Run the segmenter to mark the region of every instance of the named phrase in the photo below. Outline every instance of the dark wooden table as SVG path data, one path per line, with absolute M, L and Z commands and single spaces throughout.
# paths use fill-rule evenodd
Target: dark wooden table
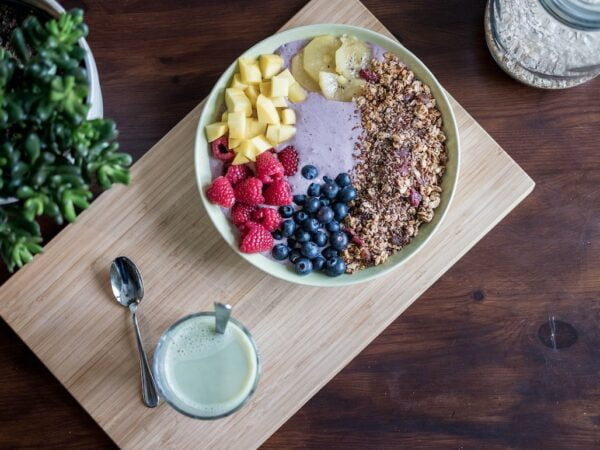
M 367 6 L 398 38 L 431 68 L 443 85 L 538 183 L 535 191 L 287 423 L 265 443 L 265 447 L 298 446 L 444 448 L 590 448 L 600 443 L 600 79 L 570 90 L 551 92 L 532 89 L 512 81 L 495 65 L 486 48 L 483 33 L 484 1 L 454 0 L 366 0 Z M 305 4 L 305 0 L 232 1 L 90 0 L 84 2 L 68 0 L 66 6 L 84 6 L 91 29 L 90 42 L 99 66 L 107 116 L 117 119 L 123 148 L 139 158 L 207 94 L 220 72 L 246 48 L 274 32 Z M 0 334 L 0 447 L 112 447 L 112 442 L 4 322 Z M 557 350 L 548 341 L 552 323 L 556 330 Z M 59 229 L 48 225 L 44 236 L 51 238 Z

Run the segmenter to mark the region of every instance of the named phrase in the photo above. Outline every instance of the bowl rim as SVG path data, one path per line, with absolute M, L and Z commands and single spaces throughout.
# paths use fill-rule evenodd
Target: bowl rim
M 338 287 L 367 282 L 386 275 L 409 261 L 431 238 L 439 229 L 454 198 L 459 177 L 461 153 L 459 133 L 455 114 L 444 88 L 425 64 L 398 41 L 366 28 L 343 24 L 322 23 L 295 27 L 274 34 L 260 41 L 242 53 L 221 74 L 206 98 L 198 120 L 194 145 L 194 166 L 197 186 L 204 207 L 212 223 L 220 235 L 235 253 L 260 270 L 271 276 L 296 284 L 319 287 Z M 383 43 L 387 51 L 394 53 L 426 84 L 435 92 L 434 97 L 442 115 L 443 127 L 447 136 L 446 146 L 449 152 L 451 140 L 455 150 L 448 166 L 453 168 L 454 174 L 450 181 L 450 185 L 444 187 L 446 201 L 436 208 L 434 223 L 427 223 L 428 229 L 425 238 L 411 247 L 414 240 L 393 256 L 401 255 L 398 261 L 388 261 L 378 266 L 371 267 L 352 274 L 344 274 L 333 278 L 318 272 L 303 276 L 294 273 L 287 265 L 272 261 L 261 253 L 253 254 L 242 253 L 237 246 L 237 237 L 230 222 L 222 212 L 220 207 L 209 202 L 205 194 L 206 181 L 201 176 L 201 165 L 210 161 L 208 146 L 204 132 L 204 128 L 216 111 L 211 106 L 222 93 L 225 82 L 231 78 L 239 58 L 249 55 L 257 56 L 260 47 L 271 45 L 273 50 L 286 43 L 301 39 L 308 39 L 325 34 L 345 34 L 363 34 L 369 42 L 379 45 Z M 228 224 L 227 231 L 222 228 L 223 218 Z M 368 275 L 359 276 L 367 271 Z M 273 264 L 282 267 L 277 269 Z

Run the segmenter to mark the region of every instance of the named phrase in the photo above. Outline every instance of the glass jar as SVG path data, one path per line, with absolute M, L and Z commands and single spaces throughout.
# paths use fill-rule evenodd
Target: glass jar
M 487 44 L 496 62 L 512 77 L 526 84 L 539 88 L 556 89 L 572 87 L 592 79 L 600 74 L 600 0 L 488 0 L 485 16 L 485 31 Z

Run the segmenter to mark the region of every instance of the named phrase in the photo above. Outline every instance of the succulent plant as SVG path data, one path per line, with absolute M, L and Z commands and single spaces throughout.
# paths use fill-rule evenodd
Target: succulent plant
M 118 152 L 117 131 L 114 121 L 107 119 L 88 119 L 88 78 L 83 62 L 85 51 L 77 42 L 89 32 L 80 9 L 74 9 L 56 19 L 50 19 L 43 23 L 35 16 L 28 17 L 12 34 L 11 50 L 0 47 L 0 256 L 9 270 L 13 271 L 30 261 L 35 254 L 42 251 L 40 228 L 36 220 L 38 216 L 47 215 L 58 223 L 75 221 L 78 211 L 88 208 L 92 193 L 90 186 L 97 184 L 103 189 L 109 189 L 113 183 L 129 183 L 130 155 Z

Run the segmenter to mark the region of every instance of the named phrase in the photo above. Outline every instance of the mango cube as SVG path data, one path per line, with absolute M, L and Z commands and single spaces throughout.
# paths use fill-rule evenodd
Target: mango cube
M 287 80 L 289 86 L 290 86 L 297 82 L 296 81 L 289 69 L 286 69 L 276 76 L 278 77 Z
M 266 137 L 268 141 L 275 145 L 288 140 L 294 136 L 296 132 L 296 128 L 291 125 L 269 125 L 267 128 Z
M 227 122 L 228 114 L 228 112 L 226 111 L 222 113 L 221 118 L 221 122 Z
M 264 96 L 271 97 L 271 88 L 272 86 L 271 81 L 264 81 L 259 84 L 260 93 L 264 95 Z
M 261 122 L 254 118 L 249 118 L 247 122 L 247 130 L 246 137 L 249 139 L 254 137 L 265 133 L 267 125 Z
M 296 122 L 296 116 L 295 111 L 290 108 L 287 108 L 280 110 L 280 119 L 282 124 L 289 125 L 294 125 Z
M 274 146 L 278 144 L 279 144 L 279 135 L 280 125 L 268 125 L 266 133 L 266 137 L 269 142 Z
M 235 112 L 231 112 L 228 114 L 228 118 L 229 138 L 244 139 L 246 135 L 247 121 L 246 114 L 242 111 Z
M 283 66 L 283 60 L 281 56 L 274 54 L 266 54 L 260 56 L 259 60 L 259 64 L 263 79 L 269 79 L 275 75 L 280 71 Z
M 262 82 L 261 72 L 257 61 L 247 58 L 239 58 L 239 65 L 241 78 L 241 82 L 248 84 L 253 84 Z
M 228 147 L 231 149 L 236 149 L 240 145 L 243 140 L 238 138 L 229 138 L 228 141 Z
M 232 165 L 239 165 L 247 163 L 251 161 L 247 158 L 241 153 L 237 153 L 233 161 L 232 160 Z
M 294 103 L 298 103 L 303 101 L 306 99 L 307 95 L 306 91 L 298 84 L 300 83 L 294 82 L 289 88 L 288 99 Z
M 254 146 L 258 151 L 260 153 L 261 153 L 268 150 L 274 146 L 271 144 L 264 135 L 260 135 L 252 138 L 251 141 Z
M 236 73 L 229 87 L 243 90 L 247 88 L 249 86 L 248 85 L 242 82 L 239 73 Z
M 242 111 L 247 116 L 252 116 L 252 106 L 250 100 L 246 96 L 243 90 L 235 88 L 228 88 L 225 92 L 225 98 L 227 109 L 229 113 Z
M 249 85 L 244 91 L 247 97 L 250 101 L 253 107 L 254 105 L 255 107 L 257 96 L 258 98 L 259 91 L 256 85 Z
M 275 107 L 280 108 L 284 108 L 288 106 L 287 102 L 285 99 L 285 97 L 272 97 L 270 98 Z
M 236 150 L 237 153 L 242 155 L 250 161 L 255 161 L 256 157 L 259 152 L 254 145 L 251 140 L 244 140 Z
M 227 123 L 221 122 L 216 122 L 206 126 L 205 130 L 207 139 L 210 143 L 224 135 L 228 131 L 228 127 Z
M 289 83 L 287 79 L 279 75 L 275 75 L 271 80 L 271 97 L 284 97 L 288 95 Z
M 258 121 L 264 124 L 279 124 L 280 122 L 279 115 L 275 106 L 271 100 L 262 94 L 260 94 L 257 99 L 256 106 L 257 109 Z M 231 131 L 231 125 L 229 125 L 230 129 Z
M 286 141 L 290 139 L 294 136 L 296 132 L 296 128 L 294 126 L 290 125 L 280 125 L 279 134 L 279 142 L 283 142 Z

